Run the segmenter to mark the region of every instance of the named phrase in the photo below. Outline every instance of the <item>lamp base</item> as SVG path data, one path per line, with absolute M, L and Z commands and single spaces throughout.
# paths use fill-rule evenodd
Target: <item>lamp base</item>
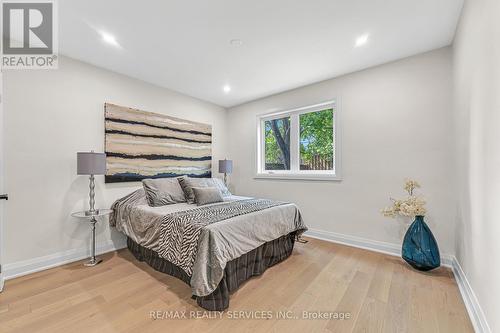
M 88 267 L 92 267 L 97 265 L 98 264 L 102 262 L 102 259 L 95 257 L 96 258 L 92 258 L 85 262 L 84 261 L 84 266 Z

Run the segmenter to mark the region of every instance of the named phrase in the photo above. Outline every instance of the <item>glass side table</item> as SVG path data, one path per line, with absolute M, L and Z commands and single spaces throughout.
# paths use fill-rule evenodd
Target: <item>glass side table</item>
M 90 211 L 83 211 L 72 213 L 71 216 L 78 218 L 85 219 L 89 219 L 91 226 L 91 235 L 92 241 L 91 256 L 89 260 L 84 263 L 84 266 L 92 267 L 102 262 L 102 259 L 96 258 L 95 253 L 96 242 L 95 231 L 95 225 L 97 222 L 97 218 L 111 214 L 114 211 L 110 209 L 98 209 L 92 212 Z

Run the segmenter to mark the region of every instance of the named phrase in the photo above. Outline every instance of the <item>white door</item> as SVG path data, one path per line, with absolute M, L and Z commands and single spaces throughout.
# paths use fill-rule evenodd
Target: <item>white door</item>
M 3 169 L 4 165 L 3 146 L 3 111 L 2 107 L 3 101 L 3 87 L 2 74 L 0 71 L 0 199 L 0 259 L 0 291 L 3 291 L 4 281 L 3 275 L 4 276 L 2 264 L 3 263 L 2 259 L 3 237 L 3 204 L 4 206 L 6 197 L 2 194 L 4 194 L 3 189 L 4 191 L 3 184 Z

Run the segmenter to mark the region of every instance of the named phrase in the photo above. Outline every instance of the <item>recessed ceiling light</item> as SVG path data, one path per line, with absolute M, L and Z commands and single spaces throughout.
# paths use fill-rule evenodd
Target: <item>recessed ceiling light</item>
M 223 90 L 225 93 L 229 93 L 231 91 L 231 87 L 228 85 L 224 85 Z
M 365 34 L 358 37 L 355 42 L 355 46 L 358 47 L 365 45 L 368 42 L 369 36 L 368 34 Z
M 111 45 L 118 47 L 120 47 L 120 44 L 119 44 L 114 36 L 108 33 L 104 32 L 100 32 L 101 37 L 103 41 Z
M 239 46 L 243 45 L 243 41 L 239 39 L 232 39 L 231 41 L 230 39 L 230 44 L 233 46 Z

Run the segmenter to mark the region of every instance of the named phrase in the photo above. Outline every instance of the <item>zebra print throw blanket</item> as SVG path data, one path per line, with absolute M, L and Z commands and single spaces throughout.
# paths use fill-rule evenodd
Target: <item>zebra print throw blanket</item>
M 181 211 L 166 215 L 162 220 L 160 227 L 161 229 L 158 254 L 174 264 L 180 267 L 190 276 L 192 276 L 194 263 L 197 255 L 198 245 L 198 241 L 202 228 L 210 224 L 218 222 L 238 216 L 267 209 L 273 207 L 288 204 L 285 202 L 281 202 L 264 199 L 246 199 L 243 200 L 203 207 L 185 211 Z

